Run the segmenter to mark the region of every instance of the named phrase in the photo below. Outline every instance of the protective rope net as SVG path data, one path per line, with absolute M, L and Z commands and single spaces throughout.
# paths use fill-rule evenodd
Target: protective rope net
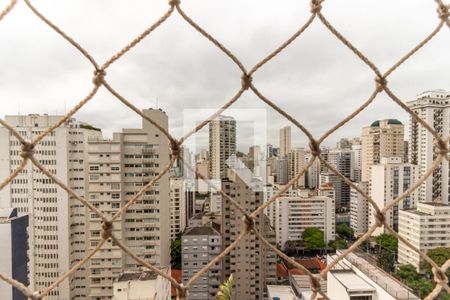
M 62 189 L 86 206 L 102 220 L 102 241 L 80 261 L 44 290 L 34 291 L 8 276 L 0 274 L 0 279 L 14 286 L 30 299 L 36 300 L 43 299 L 56 287 L 70 276 L 97 253 L 108 239 L 112 239 L 121 250 L 145 267 L 168 279 L 177 291 L 177 299 L 188 299 L 189 290 L 195 281 L 211 267 L 230 253 L 248 233 L 254 234 L 265 246 L 309 276 L 313 300 L 319 293 L 326 299 L 330 299 L 320 288 L 320 282 L 335 265 L 370 237 L 377 227 L 383 226 L 406 245 L 419 254 L 421 258 L 431 265 L 436 285 L 433 291 L 424 299 L 435 299 L 443 289 L 450 293 L 446 272 L 450 265 L 450 258 L 440 267 L 428 256 L 420 251 L 391 228 L 385 218 L 385 213 L 419 187 L 444 160 L 449 161 L 449 138 L 444 138 L 405 104 L 389 87 L 387 79 L 396 69 L 434 38 L 437 33 L 447 26 L 450 30 L 449 7 L 441 0 L 436 0 L 437 17 L 435 29 L 384 73 L 330 23 L 322 12 L 323 0 L 312 0 L 310 4 L 310 17 L 291 37 L 249 70 L 245 67 L 235 55 L 192 19 L 183 10 L 179 0 L 169 0 L 167 11 L 155 22 L 123 48 L 101 65 L 79 44 L 45 16 L 28 0 L 24 0 L 29 9 L 43 22 L 79 51 L 93 65 L 93 77 L 91 91 L 57 122 L 37 136 L 34 140 L 26 140 L 11 126 L 0 118 L 0 124 L 9 130 L 14 137 L 21 143 L 21 161 L 17 168 L 0 183 L 0 190 L 9 184 L 25 167 L 30 162 Z M 177 158 L 181 158 L 180 147 L 186 139 L 201 129 L 238 100 L 243 93 L 251 92 L 301 130 L 308 137 L 312 158 L 301 171 L 281 189 L 262 205 L 249 214 L 232 198 L 222 191 L 217 191 L 243 214 L 243 230 L 231 244 L 193 276 L 186 284 L 181 284 L 169 275 L 134 254 L 113 232 L 113 222 L 118 218 L 163 176 L 168 173 Z M 34 148 L 49 134 L 68 120 L 87 103 L 92 100 L 101 87 L 106 89 L 118 100 L 155 126 L 167 137 L 171 151 L 171 158 L 169 163 L 125 205 L 110 219 L 85 199 L 79 195 L 51 173 L 34 156 Z M 176 138 L 143 113 L 109 84 L 106 78 L 106 72 L 110 66 L 122 57 L 176 13 L 190 26 L 222 51 L 242 71 L 241 85 L 235 95 L 224 104 L 220 109 L 179 139 Z M 252 81 L 252 77 L 258 70 L 281 52 L 304 33 L 313 22 L 319 22 L 373 71 L 375 77 L 373 91 L 367 100 L 353 112 L 317 139 L 297 120 L 260 92 Z M 342 180 L 361 194 L 374 209 L 376 223 L 363 235 L 318 274 L 314 274 L 268 242 L 257 230 L 254 225 L 255 218 L 284 193 L 305 173 L 315 160 L 319 160 Z M 369 195 L 340 173 L 321 156 L 321 145 L 324 140 L 362 111 L 383 91 L 397 104 L 434 136 L 436 148 L 436 157 L 432 165 L 410 188 L 383 207 L 379 207 Z M 12 0 L 1 12 L 0 21 L 15 8 L 17 0 Z

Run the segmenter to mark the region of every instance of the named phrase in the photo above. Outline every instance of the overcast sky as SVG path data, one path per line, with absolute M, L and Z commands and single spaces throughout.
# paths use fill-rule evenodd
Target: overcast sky
M 218 108 L 237 92 L 240 86 L 240 71 L 231 60 L 187 24 L 178 14 L 174 14 L 170 19 L 131 51 L 111 66 L 107 73 L 107 79 L 113 87 L 140 108 L 159 107 L 168 113 L 171 132 L 178 137 L 183 133 L 183 109 L 209 109 Z M 374 87 L 374 74 L 350 51 L 335 38 L 317 19 L 307 31 L 283 52 L 256 73 L 253 82 L 261 92 L 304 124 L 317 137 L 347 115 L 368 98 Z M 73 106 L 91 90 L 92 66 L 79 52 L 41 21 L 20 1 L 16 8 L 0 23 L 0 115 L 39 113 L 61 114 Z M 183 9 L 204 28 L 231 50 L 249 69 L 294 33 L 309 17 L 309 2 L 296 0 L 221 0 L 181 0 Z M 334 0 L 324 2 L 323 13 L 346 37 L 384 71 L 435 28 L 438 22 L 435 2 L 431 0 Z M 128 1 L 95 0 L 57 1 L 34 1 L 38 9 L 88 50 L 98 62 L 102 63 L 126 44 L 164 13 L 168 6 L 166 0 Z M 432 89 L 450 89 L 450 31 L 445 27 L 432 41 L 388 78 L 391 89 L 405 101 L 412 100 L 419 92 Z M 76 114 L 76 118 L 103 129 L 106 136 L 125 127 L 140 127 L 141 119 L 119 102 L 102 87 L 96 97 Z M 360 136 L 362 127 L 377 119 L 396 118 L 407 124 L 408 116 L 385 95 L 381 93 L 370 107 L 328 139 L 324 144 L 333 145 L 339 138 Z M 278 130 L 289 123 L 248 91 L 232 108 L 266 109 L 267 137 L 274 145 L 278 145 Z M 303 146 L 307 144 L 305 136 L 293 128 L 294 146 Z M 241 149 L 248 145 L 247 136 L 241 130 L 237 139 Z M 0 0 L 2 8 L 8 1 Z

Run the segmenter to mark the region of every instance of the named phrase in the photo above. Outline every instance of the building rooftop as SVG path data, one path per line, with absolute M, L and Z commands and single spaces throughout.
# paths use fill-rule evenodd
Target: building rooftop
M 334 277 L 345 287 L 348 292 L 363 292 L 361 291 L 368 292 L 375 292 L 376 289 L 366 281 L 351 270 L 333 270 L 331 271 Z
M 140 272 L 132 272 L 122 273 L 119 277 L 117 282 L 130 281 L 136 280 L 140 281 L 155 280 L 158 276 L 159 275 L 155 272 L 151 271 L 144 271 Z
M 290 286 L 276 285 L 267 285 L 267 290 L 270 297 L 270 299 L 276 299 L 276 297 L 280 300 L 296 300 L 298 299 Z
M 392 125 L 403 125 L 399 120 L 395 119 L 388 119 L 387 122 L 387 124 Z M 379 127 L 380 125 L 380 120 L 376 120 L 378 121 L 374 121 L 370 126 L 371 127 Z
M 214 228 L 212 226 L 208 225 L 209 226 L 203 226 L 189 227 L 184 231 L 183 235 L 220 235 L 220 232 L 219 232 Z

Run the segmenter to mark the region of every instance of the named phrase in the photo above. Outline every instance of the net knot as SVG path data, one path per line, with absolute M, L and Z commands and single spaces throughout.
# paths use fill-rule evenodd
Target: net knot
M 311 152 L 312 155 L 315 156 L 319 156 L 321 154 L 321 150 L 319 144 L 318 145 L 317 141 L 313 140 L 311 141 L 310 141 L 309 145 Z
M 187 299 L 188 295 L 188 290 L 181 282 L 179 287 L 177 287 L 177 295 L 179 299 Z
M 440 4 L 439 4 L 437 8 L 437 12 L 439 17 L 442 21 L 446 21 L 448 18 L 450 14 L 449 11 L 449 7 L 446 5 L 442 3 Z
M 384 224 L 385 220 L 385 215 L 380 212 L 376 212 L 374 213 L 376 224 L 379 228 L 380 227 Z
M 20 156 L 24 159 L 27 159 L 31 157 L 34 153 L 34 145 L 30 143 L 23 143 L 21 146 Z
M 386 87 L 387 81 L 384 77 L 380 76 L 377 76 L 375 79 L 377 90 L 377 91 L 381 91 Z
M 104 79 L 104 77 L 106 74 L 105 70 L 101 69 L 96 69 L 94 72 L 94 76 L 92 80 L 93 83 L 97 86 L 101 85 L 103 83 Z
M 104 221 L 102 225 L 102 237 L 105 241 L 106 240 L 110 237 L 111 237 L 113 226 L 112 222 L 108 221 Z
M 241 78 L 241 85 L 244 90 L 248 90 L 251 85 L 252 81 L 253 80 L 251 76 L 247 74 L 243 74 Z
M 441 269 L 437 269 L 433 267 L 432 270 L 433 275 L 434 273 L 434 281 L 439 284 L 441 285 L 443 284 L 447 284 L 448 280 L 447 276 L 445 274 Z
M 446 156 L 449 152 L 449 149 L 448 144 L 441 139 L 440 139 L 435 142 L 435 146 L 436 150 L 434 151 L 438 154 Z
M 169 0 L 169 5 L 172 6 L 178 6 L 180 4 L 180 0 Z
M 311 4 L 311 13 L 315 14 L 320 13 L 320 12 L 322 8 L 322 4 L 323 0 L 312 0 L 310 6 Z
M 180 144 L 175 139 L 171 139 L 170 143 L 171 151 L 171 152 L 173 156 L 177 156 L 177 158 L 180 154 L 181 150 Z
M 39 291 L 35 291 L 35 293 L 34 291 L 30 298 L 33 300 L 38 300 L 42 299 L 42 297 Z
M 248 216 L 243 216 L 242 219 L 245 225 L 245 231 L 247 232 L 251 232 L 249 231 L 253 230 L 254 226 L 254 219 L 252 217 Z

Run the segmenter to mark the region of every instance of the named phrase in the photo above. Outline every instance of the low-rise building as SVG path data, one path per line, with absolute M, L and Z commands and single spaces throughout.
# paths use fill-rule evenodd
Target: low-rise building
M 299 299 L 295 294 L 293 290 L 290 286 L 284 285 L 267 285 L 267 291 L 269 299 L 286 300 L 297 300 Z
M 222 237 L 220 233 L 220 229 L 218 225 L 213 223 L 205 225 L 186 228 L 182 235 L 182 273 L 183 283 L 185 283 L 214 258 L 222 252 Z M 213 300 L 223 279 L 222 262 L 218 262 L 195 281 L 189 291 L 189 299 L 198 300 Z
M 429 250 L 439 247 L 450 247 L 450 205 L 432 202 L 422 203 L 419 202 L 416 209 L 400 210 L 399 217 L 399 235 L 404 238 L 419 250 L 426 253 Z M 398 262 L 402 264 L 411 264 L 419 270 L 421 258 L 418 253 L 399 240 L 398 249 Z
M 120 275 L 117 281 L 113 283 L 113 296 L 112 300 L 167 300 L 171 299 L 171 285 L 169 280 L 153 271 L 144 271 L 140 272 L 126 272 Z M 165 268 L 161 270 L 170 276 L 170 268 Z

